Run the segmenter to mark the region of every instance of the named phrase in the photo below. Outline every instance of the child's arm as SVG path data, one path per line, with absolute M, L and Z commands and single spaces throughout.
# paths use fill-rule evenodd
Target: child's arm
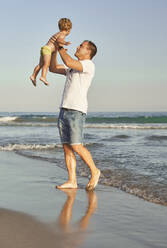
M 52 36 L 49 40 L 49 42 L 52 42 L 55 46 L 56 41 L 57 42 L 63 46 L 64 45 L 68 46 L 69 44 L 70 46 L 71 42 L 67 42 L 63 39 L 65 39 L 65 35 L 60 33 L 56 33 L 56 34 Z
M 67 46 L 71 44 L 71 42 L 66 42 L 63 38 L 59 38 L 59 36 L 56 41 L 61 45 L 66 45 Z

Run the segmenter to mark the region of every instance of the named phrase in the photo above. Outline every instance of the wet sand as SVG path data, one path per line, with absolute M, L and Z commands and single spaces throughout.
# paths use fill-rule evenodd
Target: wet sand
M 45 247 L 49 248 L 54 247 L 93 248 L 97 247 L 110 248 L 121 247 L 126 248 L 163 247 L 167 247 L 167 237 L 166 233 L 167 227 L 167 207 L 148 202 L 114 188 L 98 185 L 94 192 L 87 193 L 84 189 L 89 179 L 78 177 L 79 190 L 60 190 L 56 189 L 56 185 L 63 183 L 67 177 L 66 171 L 48 162 L 26 158 L 19 155 L 13 152 L 0 152 L 0 200 L 0 247 L 3 248 L 41 248 Z

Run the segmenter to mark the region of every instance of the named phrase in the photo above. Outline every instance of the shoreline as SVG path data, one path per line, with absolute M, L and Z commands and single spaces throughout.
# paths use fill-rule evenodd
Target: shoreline
M 133 185 L 134 177 L 133 173 L 130 173 L 130 171 L 128 171 L 128 180 L 133 183 L 132 184 L 128 182 L 128 184 L 123 178 L 123 174 L 127 174 L 127 170 L 125 169 L 126 170 L 117 169 L 116 174 L 114 170 L 104 169 L 105 170 L 101 170 L 101 175 L 99 181 L 99 185 L 105 185 L 103 186 L 113 187 L 117 189 L 132 195 L 148 202 L 161 205 L 162 206 L 167 206 L 167 199 L 157 196 L 154 192 L 153 194 L 152 189 L 155 188 L 155 192 L 156 192 L 156 188 L 158 184 L 155 186 L 150 186 L 149 180 L 150 179 L 144 176 L 140 176 L 140 185 L 136 185 L 138 186 L 136 187 Z M 41 160 L 42 161 L 49 161 L 50 164 L 55 162 L 49 160 L 42 157 L 37 157 L 29 155 L 23 153 L 18 150 L 15 151 L 18 155 L 20 155 L 26 158 L 37 159 Z M 77 171 L 77 176 L 88 178 L 90 174 L 89 170 L 81 170 L 80 167 Z M 147 182 L 147 186 L 143 187 L 144 183 Z M 60 148 L 60 144 L 56 146 Z M 117 180 L 120 178 L 121 179 L 122 176 L 122 180 Z

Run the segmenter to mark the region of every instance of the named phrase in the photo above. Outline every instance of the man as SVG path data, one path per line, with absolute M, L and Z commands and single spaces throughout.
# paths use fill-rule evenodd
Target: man
M 80 156 L 83 161 L 87 164 L 91 172 L 91 178 L 87 185 L 86 190 L 93 190 L 97 184 L 100 176 L 100 170 L 96 168 L 94 162 L 90 153 L 87 149 L 83 144 L 83 127 L 87 111 L 87 92 L 93 78 L 95 68 L 93 63 L 91 59 L 96 55 L 97 49 L 94 43 L 86 40 L 81 45 L 77 47 L 75 54 L 77 60 L 70 57 L 64 47 L 57 43 L 57 48 L 60 55 L 64 63 L 68 68 L 67 70 L 64 65 L 59 65 L 57 62 L 57 52 L 53 53 L 51 61 L 50 70 L 52 72 L 64 75 L 66 76 L 66 81 L 61 104 L 59 117 L 58 124 L 61 141 L 63 145 L 65 157 L 65 160 L 68 172 L 68 181 L 61 185 L 56 188 L 77 188 L 76 169 L 76 161 L 75 152 Z

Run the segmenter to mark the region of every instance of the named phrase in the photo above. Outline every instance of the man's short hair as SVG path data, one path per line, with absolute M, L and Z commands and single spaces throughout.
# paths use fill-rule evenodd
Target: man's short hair
M 95 44 L 91 41 L 87 40 L 83 41 L 88 43 L 88 49 L 91 51 L 90 56 L 91 59 L 95 56 L 97 52 L 97 48 Z
M 71 29 L 72 27 L 72 23 L 70 19 L 66 18 L 61 18 L 58 23 L 59 29 L 61 31 L 67 31 Z

